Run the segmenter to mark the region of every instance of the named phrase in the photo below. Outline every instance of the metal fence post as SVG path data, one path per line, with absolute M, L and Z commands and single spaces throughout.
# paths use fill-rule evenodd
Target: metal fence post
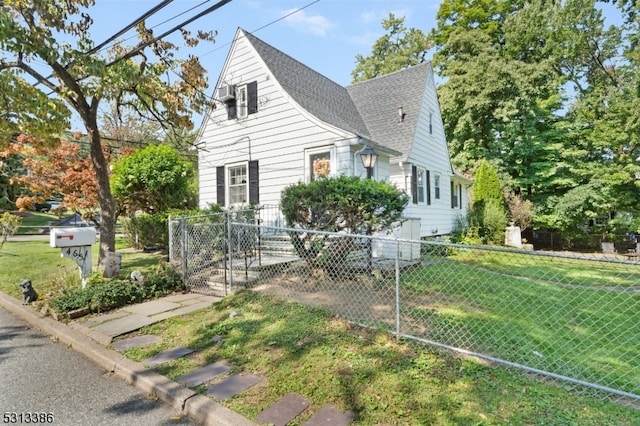
M 181 255 L 182 272 L 183 280 L 186 288 L 187 286 L 188 277 L 187 250 L 187 241 L 186 220 L 186 216 L 181 216 L 180 219 L 181 241 L 180 245 Z
M 400 338 L 400 276 L 400 243 L 396 238 L 395 263 L 395 277 L 396 291 L 395 289 L 396 297 L 396 339 L 399 340 Z
M 232 261 L 233 253 L 232 241 L 231 220 L 231 214 L 229 211 L 226 216 L 227 216 L 227 244 L 228 248 L 227 253 L 228 251 L 229 286 L 233 287 L 233 259 Z M 224 292 L 225 297 L 228 293 L 226 280 L 225 279 Z

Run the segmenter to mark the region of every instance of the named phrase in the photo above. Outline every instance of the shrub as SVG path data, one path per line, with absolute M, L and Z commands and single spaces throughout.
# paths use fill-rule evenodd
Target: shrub
M 64 317 L 71 311 L 83 308 L 89 308 L 93 312 L 102 312 L 172 293 L 184 289 L 184 284 L 178 273 L 164 264 L 160 264 L 155 270 L 145 274 L 145 280 L 144 285 L 139 285 L 128 279 L 104 279 L 98 274 L 94 274 L 87 279 L 87 286 L 83 288 L 66 289 L 57 297 L 50 302 L 50 306 L 55 310 L 58 315 Z
M 156 214 L 139 214 L 122 220 L 123 229 L 126 242 L 133 247 L 159 247 L 164 248 L 168 246 L 168 218 L 166 213 L 158 213 Z
M 392 228 L 399 220 L 408 202 L 408 196 L 393 186 L 385 182 L 342 175 L 338 177 L 321 178 L 309 183 L 299 183 L 283 189 L 281 200 L 281 210 L 288 226 L 311 230 L 336 232 L 340 231 L 352 234 L 374 233 Z M 326 235 L 311 233 L 291 233 L 291 241 L 298 255 L 313 267 L 321 256 L 327 240 Z M 340 252 L 341 256 L 347 256 L 347 252 Z
M 0 218 L 0 250 L 8 238 L 8 237 L 14 235 L 17 231 L 22 221 L 22 218 L 16 215 L 12 214 L 8 212 L 4 212 Z

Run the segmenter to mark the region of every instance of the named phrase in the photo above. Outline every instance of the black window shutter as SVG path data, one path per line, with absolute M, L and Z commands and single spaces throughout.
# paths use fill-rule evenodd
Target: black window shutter
M 236 119 L 237 117 L 237 107 L 234 99 L 231 101 L 226 103 L 227 111 L 229 120 Z
M 416 166 L 412 166 L 411 184 L 411 188 L 413 203 L 416 204 L 418 203 L 418 197 L 417 176 L 417 168 Z
M 450 182 L 451 204 L 451 208 L 455 208 L 456 206 L 456 197 L 455 186 L 453 181 Z
M 225 166 L 220 166 L 216 168 L 216 176 L 217 198 L 217 204 L 224 206 L 225 204 Z
M 257 81 L 254 81 L 247 84 L 247 109 L 248 107 L 247 114 L 255 114 L 258 110 L 258 102 L 257 85 Z
M 254 161 L 249 161 L 249 167 L 248 171 L 249 179 L 249 203 L 253 205 L 254 204 L 259 204 L 259 169 L 257 160 L 252 160 Z
M 430 180 L 430 173 L 427 169 L 426 174 L 426 181 L 427 201 L 427 205 L 430 205 L 431 203 L 431 199 Z

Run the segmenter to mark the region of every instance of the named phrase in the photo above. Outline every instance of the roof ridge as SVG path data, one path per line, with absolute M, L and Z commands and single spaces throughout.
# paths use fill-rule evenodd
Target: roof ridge
M 374 81 L 378 81 L 385 78 L 389 78 L 397 74 L 411 70 L 416 70 L 414 69 L 418 67 L 425 66 L 430 67 L 431 61 L 424 61 L 417 64 L 413 65 L 388 73 L 381 75 L 365 80 L 350 84 L 351 85 L 345 86 L 348 88 Z

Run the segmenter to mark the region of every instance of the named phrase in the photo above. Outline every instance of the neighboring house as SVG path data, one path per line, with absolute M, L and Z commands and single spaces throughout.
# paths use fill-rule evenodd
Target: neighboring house
M 378 155 L 372 178 L 391 182 L 412 197 L 404 215 L 419 222 L 419 234 L 423 237 L 450 233 L 457 217 L 467 213 L 467 189 L 471 181 L 453 170 L 445 138 L 431 64 L 425 63 L 371 80 L 346 87 L 341 86 L 242 29 L 238 30 L 216 85 L 216 105 L 207 114 L 198 133 L 200 202 L 202 208 L 215 203 L 228 207 L 252 204 L 279 205 L 281 191 L 287 186 L 302 181 L 308 182 L 316 178 L 323 165 L 330 176 L 345 174 L 366 177 L 367 173 L 358 154 L 365 146 L 373 148 Z

